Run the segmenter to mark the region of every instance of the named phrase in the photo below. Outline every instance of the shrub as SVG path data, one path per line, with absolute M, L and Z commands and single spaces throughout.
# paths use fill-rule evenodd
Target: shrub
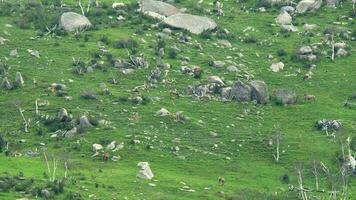
M 247 36 L 244 41 L 247 43 L 257 43 L 258 39 L 254 36 Z
M 176 59 L 178 54 L 178 50 L 175 48 L 170 48 L 168 52 L 168 54 L 169 58 L 174 59 Z
M 135 49 L 139 47 L 139 45 L 136 40 L 130 39 L 121 39 L 123 40 L 119 40 L 115 42 L 114 41 L 113 47 L 116 48 L 121 49 L 123 48 L 131 50 Z
M 280 49 L 277 51 L 277 55 L 281 57 L 288 55 L 287 54 L 287 53 L 284 49 Z
M 95 92 L 90 90 L 86 90 L 88 91 L 85 91 L 81 94 L 81 98 L 91 100 L 96 100 L 97 98 L 97 96 Z

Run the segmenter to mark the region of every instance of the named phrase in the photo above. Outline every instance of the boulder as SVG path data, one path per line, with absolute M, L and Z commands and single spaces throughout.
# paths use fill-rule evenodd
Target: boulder
M 84 29 L 92 26 L 91 22 L 88 19 L 88 18 L 82 15 L 72 12 L 66 12 L 62 14 L 60 18 L 60 24 L 59 22 L 60 27 L 64 29 L 66 31 L 71 32 Z
M 315 24 L 305 24 L 304 23 L 303 28 L 305 31 L 310 31 L 316 29 L 318 26 Z
M 160 109 L 160 110 L 156 112 L 155 116 L 161 116 L 162 117 L 171 115 L 170 114 L 170 113 L 167 109 L 163 108 Z
M 278 5 L 286 3 L 288 0 L 262 0 L 260 1 L 264 4 L 267 4 L 271 6 L 276 5 Z
M 250 86 L 240 81 L 237 81 L 231 88 L 231 90 L 230 95 L 231 95 L 230 99 L 231 99 L 242 102 L 251 101 L 251 94 L 252 90 Z
M 313 52 L 312 48 L 309 46 L 303 46 L 299 48 L 298 53 L 299 54 L 303 55 L 310 54 Z
M 177 28 L 184 29 L 190 32 L 195 34 L 199 34 L 207 30 L 211 30 L 216 28 L 217 24 L 211 19 L 207 17 L 197 16 L 198 15 L 184 14 L 180 13 L 168 17 L 163 20 L 164 23 L 172 27 Z
M 281 29 L 286 32 L 297 32 L 298 30 L 298 28 L 293 25 L 281 25 Z
M 16 75 L 15 80 L 16 86 L 21 87 L 24 85 L 24 80 L 21 73 L 20 72 L 16 72 Z
M 61 108 L 58 113 L 57 116 L 57 118 L 61 121 L 66 121 L 67 120 L 69 116 L 68 112 L 65 108 Z
M 163 1 L 151 0 L 143 0 L 139 3 L 142 3 L 142 5 L 140 5 L 140 11 L 155 18 L 159 18 L 163 19 L 166 17 L 177 14 L 181 11 L 180 10 L 172 5 L 164 2 Z
M 328 7 L 332 7 L 335 8 L 339 5 L 340 1 L 341 0 L 326 0 L 326 3 Z
M 224 66 L 225 66 L 226 63 L 223 61 L 212 61 L 211 64 L 213 67 L 220 68 Z
M 229 66 L 226 68 L 228 72 L 232 73 L 235 72 L 239 72 L 238 68 L 236 66 L 230 65 L 232 66 Z
M 276 21 L 276 23 L 280 25 L 288 25 L 292 23 L 292 18 L 289 14 L 288 12 L 284 11 L 283 11 L 277 16 Z
M 281 7 L 281 12 L 286 11 L 284 12 L 293 13 L 295 12 L 295 8 L 291 6 L 285 6 Z
M 227 87 L 225 88 L 221 88 L 220 93 L 222 99 L 226 100 L 230 100 L 231 98 L 231 87 Z
M 149 180 L 153 178 L 154 176 L 153 172 L 151 170 L 148 162 L 139 162 L 137 166 L 141 168 L 140 169 L 137 175 L 138 178 L 147 179 Z
M 291 104 L 292 104 L 296 103 L 297 99 L 297 96 L 295 92 L 284 89 L 280 89 L 276 91 L 275 96 L 276 94 L 276 99 L 277 103 L 284 105 Z
M 347 56 L 348 54 L 348 53 L 345 49 L 341 48 L 339 48 L 336 52 L 336 56 L 341 57 Z
M 252 90 L 251 95 L 253 101 L 254 99 L 257 103 L 261 104 L 265 104 L 269 102 L 268 88 L 267 87 L 266 83 L 263 81 L 258 80 L 254 80 L 254 81 L 249 82 L 249 86 L 250 86 Z
M 88 116 L 82 116 L 81 118 L 80 116 L 79 123 L 79 127 L 84 128 L 88 128 L 93 126 L 90 122 L 88 118 L 86 117 Z
M 0 45 L 4 45 L 5 43 L 5 42 L 9 41 L 9 40 L 2 37 L 0 37 Z
M 112 6 L 113 9 L 122 9 L 126 7 L 125 3 L 119 2 L 115 2 L 117 3 L 113 3 Z
M 318 10 L 321 6 L 322 2 L 322 0 L 303 0 L 299 2 L 296 7 L 296 12 L 301 14 L 306 12 L 310 12 Z
M 320 130 L 325 131 L 336 130 L 334 131 L 341 129 L 342 125 L 338 120 L 331 120 L 323 119 L 318 121 L 317 120 L 315 127 L 316 125 L 316 128 Z
M 270 67 L 271 71 L 274 72 L 278 72 L 284 69 L 284 63 L 280 62 L 274 62 Z
M 224 83 L 220 77 L 216 76 L 208 76 L 207 78 L 208 82 L 213 83 L 220 85 L 224 85 Z

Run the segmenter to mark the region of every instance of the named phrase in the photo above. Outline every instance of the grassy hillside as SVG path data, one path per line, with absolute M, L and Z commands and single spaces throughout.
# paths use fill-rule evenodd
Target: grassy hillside
M 9 40 L 0 46 L 0 63 L 7 66 L 7 75 L 1 74 L 0 81 L 6 76 L 13 80 L 17 71 L 22 73 L 25 82 L 24 86 L 10 90 L 0 89 L 0 133 L 10 145 L 0 155 L 0 177 L 13 176 L 23 173 L 26 181 L 33 179 L 27 188 L 16 187 L 4 192 L 0 192 L 0 199 L 18 199 L 24 196 L 34 200 L 35 187 L 51 190 L 52 186 L 48 185 L 48 173 L 43 151 L 52 166 L 52 158 L 58 161 L 56 179 L 63 180 L 66 162 L 68 170 L 63 193 L 51 194 L 53 199 L 82 199 L 298 199 L 298 189 L 288 190 L 291 185 L 298 187 L 296 167 L 303 166 L 304 186 L 314 192 L 306 192 L 311 199 L 329 199 L 332 182 L 337 186 L 338 194 L 337 199 L 342 199 L 338 173 L 342 164 L 341 143 L 345 145 L 347 136 L 355 142 L 355 108 L 344 107 L 344 103 L 355 91 L 356 62 L 355 47 L 356 28 L 350 0 L 336 9 L 323 6 L 315 12 L 295 16 L 293 22 L 300 30 L 295 33 L 283 33 L 275 23 L 275 18 L 279 13 L 279 6 L 267 8 L 267 12 L 258 12 L 260 5 L 255 1 L 224 1 L 224 16 L 207 15 L 204 10 L 214 8 L 210 1 L 202 3 L 200 8 L 195 1 L 181 0 L 173 4 L 189 13 L 209 16 L 215 20 L 220 30 L 227 29 L 231 33 L 229 39 L 234 48 L 222 48 L 217 45 L 220 38 L 211 31 L 198 36 L 179 30 L 174 30 L 170 38 L 164 40 L 166 52 L 162 62 L 171 64 L 166 77 L 164 70 L 156 86 L 134 92 L 134 88 L 148 82 L 147 77 L 156 67 L 157 59 L 156 50 L 158 42 L 157 33 L 162 32 L 163 26 L 152 26 L 158 22 L 135 12 L 136 6 L 132 1 L 123 1 L 130 4 L 123 15 L 127 18 L 118 25 L 115 18 L 122 13 L 111 9 L 112 0 L 101 1 L 101 8 L 92 7 L 87 16 L 95 27 L 77 34 L 57 32 L 46 35 L 45 27 L 57 22 L 57 17 L 63 10 L 51 7 L 52 1 L 43 1 L 43 5 L 28 5 L 27 1 L 7 1 L 10 5 L 0 2 L 0 36 Z M 249 79 L 246 74 L 267 84 L 271 101 L 265 105 L 204 99 L 198 100 L 185 93 L 187 86 L 206 82 L 206 77 L 213 74 L 223 77 L 225 83 Z M 350 56 L 338 57 L 333 61 L 327 56 L 320 54 L 311 80 L 302 80 L 312 63 L 295 60 L 293 56 L 300 46 L 322 42 L 325 30 L 331 27 L 340 27 L 349 30 L 349 38 L 335 37 L 335 41 L 346 41 Z M 49 124 L 35 115 L 35 99 L 48 100 L 49 105 L 38 108 L 41 114 L 56 116 L 60 108 L 66 108 L 75 118 L 85 114 L 99 120 L 103 119 L 110 122 L 110 126 L 96 126 L 70 138 L 51 137 L 58 127 Z M 114 48 L 118 41 L 131 39 L 137 42 L 136 55 L 143 54 L 150 64 L 148 68 L 137 69 L 131 74 L 126 75 L 110 64 L 108 57 L 128 59 L 129 48 Z M 99 143 L 105 146 L 114 140 L 125 143 L 123 149 L 109 156 L 119 155 L 121 160 L 103 162 L 100 156 L 92 157 L 92 144 Z M 297 92 L 298 100 L 296 104 L 284 106 L 276 104 L 273 90 L 284 88 Z M 325 132 L 316 129 L 314 125 L 320 119 L 331 119 L 340 120 L 343 128 L 335 133 L 335 137 L 327 137 Z M 82 75 L 73 74 L 73 58 L 79 59 L 87 65 L 93 60 L 101 62 L 101 67 Z M 189 66 L 199 66 L 204 70 L 201 79 L 181 73 L 182 57 L 190 57 Z M 315 180 L 312 171 L 314 161 L 324 163 L 334 176 L 328 176 L 320 169 L 320 189 L 326 192 L 315 191 Z M 230 73 L 224 68 L 215 68 L 209 65 L 210 60 L 232 60 L 239 65 L 240 73 Z M 155 176 L 152 180 L 143 180 L 136 177 L 138 171 L 137 162 L 148 161 Z M 280 162 L 276 163 L 273 157 L 274 147 L 267 144 L 277 131 L 282 133 Z M 159 117 L 154 115 L 162 107 L 174 113 L 181 110 L 188 119 L 182 124 L 169 117 Z M 355 199 L 356 191 L 355 175 L 348 171 L 348 188 L 343 199 Z M 73 98 L 68 101 L 48 89 L 52 83 L 65 83 L 67 95 Z M 271 72 L 269 68 L 272 62 L 270 55 L 286 64 L 284 70 L 277 73 Z M 319 25 L 311 34 L 302 34 L 304 23 Z M 74 0 L 64 0 L 68 7 L 80 14 L 80 9 Z M 168 51 L 174 44 L 181 50 L 176 58 L 170 58 Z M 179 42 L 180 32 L 192 37 L 188 43 Z M 131 99 L 138 96 L 150 99 L 141 104 L 135 104 Z M 85 99 L 80 96 L 88 91 L 96 94 L 96 99 Z M 302 96 L 307 93 L 315 95 L 316 101 L 306 102 Z M 26 134 L 19 107 L 30 125 Z M 111 94 L 103 95 L 99 83 L 105 83 Z M 109 53 L 100 52 L 98 41 L 102 41 Z M 28 49 L 37 50 L 40 54 L 39 58 L 30 55 Z M 26 155 L 29 150 L 39 152 L 34 158 Z M 220 186 L 217 179 L 221 176 L 225 177 L 226 183 Z M 178 98 L 171 95 L 172 90 L 177 90 L 182 96 Z M 9 56 L 10 50 L 18 50 L 18 57 Z M 118 84 L 108 83 L 111 78 L 118 80 Z M 331 51 L 324 44 L 320 50 Z M 23 156 L 14 157 L 17 152 Z M 354 154 L 356 147 L 351 145 Z M 253 31 L 246 29 L 251 26 Z

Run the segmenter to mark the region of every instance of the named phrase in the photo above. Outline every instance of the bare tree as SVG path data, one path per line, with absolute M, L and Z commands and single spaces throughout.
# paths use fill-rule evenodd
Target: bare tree
M 18 110 L 23 121 L 24 126 L 24 130 L 27 134 L 28 131 L 29 125 L 29 123 L 26 119 L 23 113 L 25 110 L 24 111 L 21 107 L 21 103 L 19 102 L 15 102 L 15 106 Z
M 273 157 L 276 163 L 278 163 L 280 159 L 280 145 L 282 137 L 282 135 L 281 131 L 277 129 L 277 130 L 274 136 L 273 135 L 272 144 L 274 146 L 274 150 Z
M 299 197 L 303 200 L 308 200 L 308 196 L 307 195 L 306 190 L 303 185 L 303 168 L 302 164 L 298 164 L 295 169 L 296 169 L 296 171 L 298 179 L 298 188 L 297 188 L 299 192 Z
M 318 162 L 315 160 L 313 160 L 313 168 L 312 172 L 315 178 L 315 185 L 316 191 L 319 191 L 319 174 L 318 170 L 319 166 L 319 162 Z
M 331 60 L 334 61 L 335 57 L 335 46 L 334 37 L 334 33 L 332 33 L 331 38 L 331 45 L 332 51 Z
M 83 16 L 85 16 L 85 12 L 81 2 L 81 0 L 77 0 L 77 2 L 81 10 Z

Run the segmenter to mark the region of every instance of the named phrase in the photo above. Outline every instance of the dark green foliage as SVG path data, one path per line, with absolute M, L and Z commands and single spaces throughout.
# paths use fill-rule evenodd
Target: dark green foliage
M 7 142 L 3 133 L 0 133 L 0 153 L 4 151 L 6 147 L 7 143 Z
M 51 28 L 53 27 L 58 23 L 60 15 L 62 11 L 61 7 L 52 6 L 54 7 L 46 7 L 41 5 L 41 4 L 34 1 L 29 1 L 23 8 L 22 6 L 20 11 L 19 9 L 19 17 L 15 18 L 14 23 L 19 27 L 25 29 L 32 28 L 45 32 L 47 32 L 47 28 Z
M 244 40 L 244 42 L 249 43 L 257 43 L 258 41 L 257 37 L 252 35 L 247 36 Z
M 89 100 L 96 100 L 97 98 L 96 92 L 95 92 L 91 90 L 89 90 L 82 92 L 81 97 L 81 98 Z
M 178 50 L 175 48 L 170 48 L 168 52 L 168 54 L 169 58 L 174 59 L 176 59 L 178 54 Z
M 283 49 L 279 49 L 277 52 L 277 55 L 281 57 L 287 56 L 288 53 Z
M 138 42 L 136 40 L 129 38 L 131 39 L 125 39 L 119 40 L 115 42 L 114 42 L 113 46 L 114 48 L 123 49 L 123 48 L 127 49 L 133 54 L 135 54 L 137 51 L 137 49 L 139 46 Z

